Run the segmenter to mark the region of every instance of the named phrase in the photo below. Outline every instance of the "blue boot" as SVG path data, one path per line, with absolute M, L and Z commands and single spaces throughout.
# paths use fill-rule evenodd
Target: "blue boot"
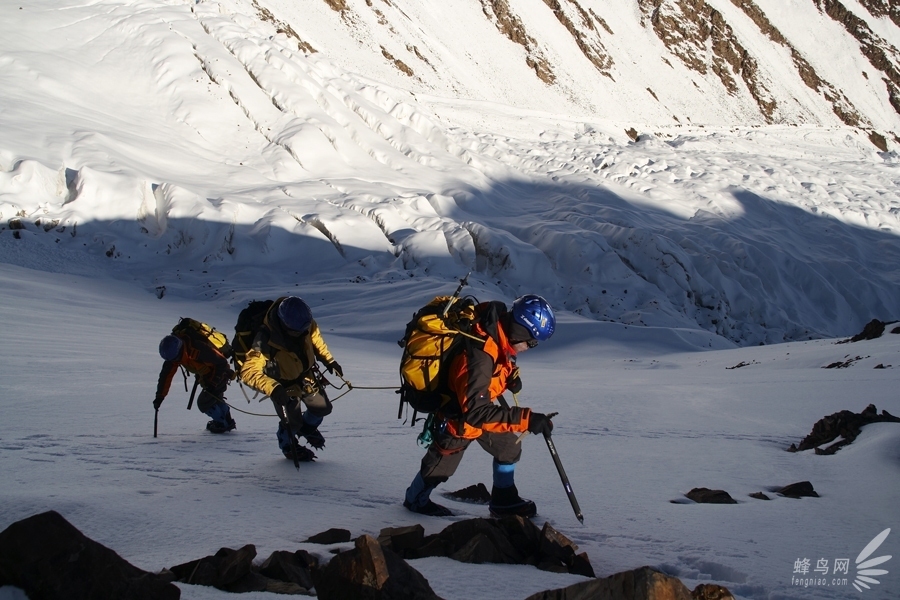
M 430 486 L 426 484 L 422 475 L 418 473 L 409 487 L 406 492 L 404 503 L 404 507 L 413 512 L 429 516 L 452 516 L 453 514 L 449 509 L 430 500 L 430 495 L 436 486 Z
M 489 508 L 491 515 L 497 518 L 507 516 L 521 516 L 527 518 L 531 518 L 537 515 L 535 502 L 520 497 L 514 482 L 515 463 L 500 463 L 495 460 L 493 464 L 493 486 Z
M 231 418 L 230 409 L 225 402 L 219 401 L 211 408 L 204 413 L 213 419 L 207 423 L 206 429 L 213 433 L 223 433 L 236 429 L 236 422 Z
M 308 410 L 303 413 L 303 425 L 297 430 L 297 434 L 303 436 L 312 447 L 316 449 L 320 449 L 324 448 L 325 440 L 321 433 L 318 430 L 318 426 L 323 422 L 323 417 L 312 414 Z
M 279 448 L 282 452 L 285 458 L 292 460 L 294 457 L 291 445 L 291 436 L 294 434 L 289 434 L 287 428 L 281 422 L 276 433 L 278 441 Z M 298 440 L 297 445 L 297 457 L 299 462 L 312 462 L 317 458 L 313 451 L 304 446 L 300 445 Z

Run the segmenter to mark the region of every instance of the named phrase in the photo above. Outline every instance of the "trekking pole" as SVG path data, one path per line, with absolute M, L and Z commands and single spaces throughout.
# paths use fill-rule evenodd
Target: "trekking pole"
M 544 437 L 552 458 L 557 469 L 571 505 L 575 513 L 577 519 L 583 524 L 584 520 L 579 504 L 574 494 L 570 483 L 550 435 L 548 432 L 544 432 Z
M 154 428 L 153 437 L 155 438 L 157 437 L 158 421 L 158 408 L 155 408 L 154 424 Z
M 454 301 L 458 298 L 461 291 L 468 283 L 468 278 L 472 271 L 469 271 L 465 277 L 461 279 L 459 285 L 444 308 L 442 315 L 442 318 L 446 318 L 450 308 Z

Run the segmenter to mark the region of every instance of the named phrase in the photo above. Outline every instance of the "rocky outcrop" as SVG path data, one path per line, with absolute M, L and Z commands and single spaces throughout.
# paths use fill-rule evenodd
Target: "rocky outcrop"
M 777 490 L 775 492 L 785 497 L 798 499 L 804 497 L 819 497 L 819 495 L 814 489 L 813 485 L 808 480 L 787 485 Z
M 570 573 L 593 577 L 594 572 L 586 553 L 579 553 L 577 545 L 547 523 L 540 529 L 529 520 L 521 517 L 506 517 L 501 519 L 486 519 L 478 518 L 455 522 L 437 534 L 426 536 L 417 529 L 384 529 L 379 536 L 379 541 L 407 559 L 441 556 L 468 563 L 528 564 L 549 571 Z
M 837 342 L 839 344 L 856 342 L 876 339 L 882 336 L 888 325 L 894 323 L 894 321 L 887 322 L 883 322 L 877 319 L 873 319 L 866 324 L 861 332 L 847 339 Z
M 356 539 L 355 549 L 339 553 L 333 558 L 326 567 L 313 573 L 318 597 L 323 600 L 355 598 L 365 600 L 439 600 L 425 578 L 391 550 L 382 546 L 378 541 L 370 536 L 365 535 Z
M 568 587 L 540 592 L 530 596 L 525 600 L 592 600 L 596 599 L 609 600 L 692 600 L 691 592 L 679 579 L 671 577 L 649 567 L 644 567 L 634 570 L 616 574 L 606 578 L 579 583 Z
M 850 10 L 838 0 L 815 0 L 817 7 L 824 13 L 845 27 L 848 33 L 856 39 L 860 46 L 860 50 L 874 68 L 880 71 L 883 75 L 882 79 L 886 87 L 890 103 L 896 112 L 900 113 L 900 52 L 886 40 L 875 34 L 865 21 Z M 891 6 L 889 10 L 876 0 L 871 0 L 865 4 L 869 11 L 881 12 L 881 9 L 886 9 L 892 19 L 896 18 L 897 6 Z
M 762 10 L 751 0 L 731 0 L 732 4 L 741 9 L 770 40 L 788 49 L 801 80 L 810 88 L 820 93 L 830 104 L 834 113 L 841 121 L 850 126 L 869 125 L 843 93 L 833 85 L 821 78 L 814 68 L 771 22 Z
M 777 104 L 759 76 L 759 69 L 756 61 L 738 39 L 721 13 L 703 0 L 638 0 L 639 6 L 652 25 L 653 30 L 666 47 L 689 68 L 703 74 L 713 71 L 729 94 L 736 95 L 739 90 L 738 78 L 743 82 L 767 122 L 773 122 Z
M 481 0 L 482 9 L 484 14 L 497 28 L 502 34 L 512 41 L 524 47 L 526 51 L 526 63 L 542 81 L 548 84 L 554 84 L 556 77 L 549 62 L 542 54 L 534 38 L 528 34 L 522 22 L 512 10 L 506 0 Z
M 600 40 L 598 31 L 594 24 L 595 15 L 586 11 L 574 0 L 543 0 L 558 20 L 572 36 L 584 56 L 603 74 L 611 79 L 610 69 L 613 65 L 613 60 Z M 597 21 L 610 32 L 609 28 L 604 21 Z M 577 24 L 573 19 L 577 19 Z
M 861 428 L 865 425 L 878 422 L 900 422 L 900 419 L 884 410 L 879 416 L 876 406 L 870 404 L 859 414 L 844 410 L 824 417 L 815 423 L 810 433 L 798 445 L 792 444 L 787 451 L 794 452 L 815 449 L 815 454 L 826 455 L 833 454 L 843 447 L 853 442 L 861 432 Z M 819 446 L 831 443 L 839 437 L 843 439 L 823 449 Z
M 723 490 L 716 490 L 705 488 L 694 488 L 684 496 L 697 503 L 716 504 L 737 504 L 737 502 L 731 497 L 729 493 Z
M 282 552 L 274 553 L 258 568 L 253 563 L 256 553 L 255 545 L 249 544 L 237 550 L 222 548 L 216 554 L 168 568 L 175 581 L 196 585 L 210 586 L 227 592 L 238 593 L 257 591 L 264 591 L 287 594 L 308 594 L 312 584 L 311 570 L 315 568 L 318 563 L 317 559 L 302 551 L 295 553 Z
M 699 584 L 691 593 L 693 600 L 734 600 L 734 597 L 728 589 L 715 584 Z
M 147 573 L 122 560 L 116 553 L 85 537 L 56 512 L 50 511 L 19 521 L 0 533 L 0 584 L 21 588 L 30 598 L 44 600 L 83 598 L 106 600 L 178 600 L 181 591 L 171 581 L 210 586 L 233 593 L 261 591 L 293 595 L 316 595 L 324 600 L 351 598 L 367 600 L 440 600 L 425 578 L 402 558 L 444 556 L 470 563 L 528 564 L 547 571 L 572 573 L 594 578 L 594 573 L 586 554 L 577 552 L 577 545 L 546 522 L 541 530 L 529 520 L 514 516 L 503 519 L 474 519 L 453 523 L 438 534 L 425 537 L 422 525 L 383 529 L 378 539 L 365 535 L 356 538 L 353 549 L 338 552 L 326 565 L 320 566 L 318 558 L 303 550 L 274 552 L 260 565 L 254 563 L 256 548 L 250 543 L 238 549 L 222 548 L 216 554 L 171 567 L 158 574 Z M 687 600 L 692 596 L 679 580 L 647 567 L 532 595 L 534 599 Z M 730 591 L 707 583 L 695 589 L 693 600 L 729 600 Z M 307 539 L 327 542 L 345 538 L 346 530 L 332 529 Z
M 8 585 L 22 589 L 29 598 L 45 600 L 67 600 L 73 598 L 90 598 L 94 600 L 178 600 L 181 590 L 162 578 L 133 566 L 112 550 L 88 538 L 57 512 L 49 511 L 16 522 L 0 533 L 0 586 Z

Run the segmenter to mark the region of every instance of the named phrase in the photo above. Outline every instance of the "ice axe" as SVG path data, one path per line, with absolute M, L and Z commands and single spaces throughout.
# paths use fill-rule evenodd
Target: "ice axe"
M 154 425 L 154 430 L 153 437 L 155 438 L 157 437 L 158 423 L 158 408 L 155 408 Z
M 548 448 L 559 475 L 564 488 L 577 519 L 583 524 L 584 520 L 582 512 L 573 491 L 569 480 L 555 446 L 549 432 L 544 431 L 543 435 Z M 550 420 L 558 414 L 558 413 L 554 412 L 547 415 Z M 528 433 L 527 431 L 520 436 L 518 441 Z

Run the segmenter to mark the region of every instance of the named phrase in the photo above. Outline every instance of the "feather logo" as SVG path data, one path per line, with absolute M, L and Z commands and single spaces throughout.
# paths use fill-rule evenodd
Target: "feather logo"
M 887 528 L 870 541 L 857 557 L 855 561 L 856 569 L 856 577 L 853 584 L 857 591 L 862 592 L 862 588 L 871 589 L 869 584 L 876 584 L 881 583 L 873 577 L 885 575 L 889 572 L 884 569 L 877 569 L 871 568 L 882 564 L 891 559 L 892 555 L 884 555 L 873 558 L 868 558 L 875 553 L 888 536 L 891 530 Z

